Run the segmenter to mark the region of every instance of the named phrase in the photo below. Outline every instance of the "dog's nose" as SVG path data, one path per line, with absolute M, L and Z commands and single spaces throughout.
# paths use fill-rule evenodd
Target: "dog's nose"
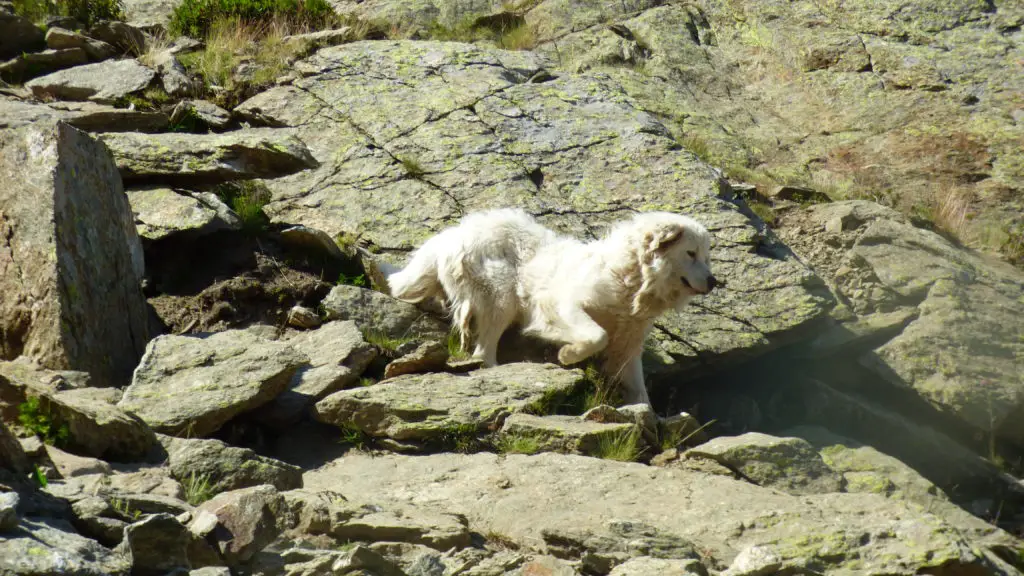
M 719 285 L 718 280 L 712 275 L 707 278 L 707 292 L 710 293 L 715 287 Z

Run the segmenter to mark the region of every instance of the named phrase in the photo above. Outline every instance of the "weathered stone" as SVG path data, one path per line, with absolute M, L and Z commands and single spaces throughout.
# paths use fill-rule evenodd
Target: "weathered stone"
M 348 498 L 382 502 L 406 501 L 421 507 L 465 515 L 475 532 L 500 534 L 510 542 L 535 545 L 543 539 L 548 550 L 558 549 L 574 559 L 586 554 L 621 562 L 655 549 L 663 559 L 699 559 L 708 566 L 728 566 L 748 548 L 761 547 L 778 559 L 778 570 L 799 570 L 812 563 L 821 571 L 867 570 L 871 572 L 904 573 L 935 569 L 989 571 L 992 549 L 958 531 L 957 527 L 923 511 L 877 495 L 836 493 L 797 496 L 726 477 L 676 468 L 664 469 L 577 456 L 546 454 L 533 456 L 461 455 L 443 454 L 430 456 L 352 455 L 305 475 L 306 490 L 342 490 Z
M 3 419 L 0 419 L 0 467 L 19 474 L 26 474 L 31 468 L 30 463 L 21 445 L 16 438 L 7 427 Z
M 384 378 L 391 378 L 407 374 L 442 371 L 445 367 L 449 357 L 449 351 L 445 343 L 434 340 L 428 340 L 420 343 L 411 342 L 415 347 L 406 353 L 400 347 L 398 351 L 401 355 L 385 367 Z
M 238 229 L 241 225 L 240 219 L 214 194 L 189 193 L 168 188 L 146 188 L 126 191 L 136 222 L 136 226 L 139 236 L 148 240 L 158 240 L 176 234 L 199 236 L 226 229 Z
M 351 41 L 355 39 L 355 35 L 352 27 L 348 26 L 344 26 L 340 28 L 299 34 L 289 35 L 282 38 L 282 42 L 291 47 L 297 53 L 309 53 L 316 49 L 343 44 Z
M 20 16 L 0 12 L 0 59 L 12 58 L 25 52 L 29 52 L 41 47 L 44 42 L 44 33 L 29 20 Z
M 122 0 L 127 23 L 139 29 L 152 28 L 165 28 L 169 23 L 174 10 L 180 5 L 180 0 Z
M 799 438 L 780 438 L 759 433 L 752 432 L 733 437 L 719 437 L 686 451 L 686 456 L 692 458 L 710 458 L 731 468 L 761 486 L 770 486 L 795 494 L 809 494 L 839 492 L 843 489 L 843 479 L 826 465 L 820 456 L 807 441 Z
M 0 533 L 5 534 L 15 529 L 18 523 L 17 510 L 20 498 L 16 492 L 4 492 L 0 494 Z
M 632 441 L 638 451 L 641 443 L 639 430 L 632 422 L 624 423 L 601 423 L 583 420 L 573 416 L 537 416 L 529 414 L 515 413 L 507 417 L 501 430 L 499 438 L 530 438 L 536 440 L 538 451 L 555 451 L 600 456 L 602 444 L 608 445 L 617 441 Z
M 111 475 L 113 471 L 109 464 L 101 460 L 95 458 L 83 457 L 74 455 L 52 446 L 46 446 L 46 452 L 49 459 L 54 465 L 60 476 L 64 478 L 94 474 Z
M 77 534 L 65 522 L 23 519 L 17 532 L 6 534 L 0 541 L 0 573 L 13 575 L 78 574 L 85 576 L 129 576 L 131 565 L 122 556 L 111 551 L 94 541 Z
M 523 363 L 503 365 L 473 372 L 467 375 L 433 374 L 402 376 L 367 387 L 336 392 L 317 403 L 313 414 L 318 421 L 340 426 L 353 426 L 370 435 L 398 440 L 442 441 L 454 431 L 470 433 L 497 428 L 509 414 L 556 403 L 574 390 L 582 382 L 583 376 L 579 370 L 566 370 L 553 365 Z
M 209 128 L 217 131 L 226 129 L 231 121 L 231 114 L 217 105 L 205 100 L 183 100 L 176 105 L 171 114 L 170 120 L 172 124 L 182 124 L 190 117 Z
M 153 55 L 149 63 L 156 70 L 160 77 L 164 91 L 173 96 L 181 97 L 190 95 L 198 89 L 199 85 L 188 74 L 185 68 L 178 60 L 174 52 L 168 50 L 164 50 Z
M 264 485 L 220 494 L 200 507 L 199 512 L 209 512 L 216 517 L 217 523 L 208 536 L 214 543 L 227 564 L 234 565 L 249 559 L 276 538 L 280 531 L 276 518 L 285 510 L 285 499 L 271 486 Z
M 146 53 L 147 47 L 147 35 L 141 30 L 124 22 L 113 20 L 98 22 L 88 30 L 87 36 L 107 43 L 124 52 L 139 56 Z
M 288 340 L 288 344 L 309 358 L 309 364 L 299 369 L 292 378 L 287 389 L 256 413 L 256 418 L 262 422 L 280 428 L 291 426 L 303 417 L 314 403 L 330 394 L 354 384 L 377 355 L 376 349 L 365 341 L 354 323 L 350 321 L 332 321 L 315 330 L 298 334 Z
M 450 329 L 442 321 L 411 304 L 398 300 L 380 292 L 349 285 L 339 285 L 334 287 L 322 303 L 328 319 L 352 320 L 363 331 L 380 333 L 390 338 L 444 338 Z
M 119 406 L 137 414 L 155 430 L 172 435 L 205 436 L 215 431 L 232 417 L 265 404 L 285 389 L 293 375 L 308 360 L 286 344 L 262 339 L 247 331 L 233 330 L 202 337 L 161 335 L 150 343 Z
M 124 540 L 119 549 L 129 556 L 132 563 L 132 574 L 143 576 L 162 576 L 170 571 L 190 567 L 187 552 L 190 539 L 188 530 L 172 516 L 168 514 L 155 514 L 124 528 Z
M 0 270 L 0 291 L 5 295 L 0 306 L 0 357 L 10 359 L 25 354 L 49 368 L 85 370 L 103 385 L 123 384 L 133 369 L 148 337 L 148 319 L 140 284 L 144 268 L 141 244 L 132 224 L 131 213 L 113 162 L 105 148 L 87 135 L 67 125 L 45 122 L 5 131 L 0 141 L 0 253 L 5 264 Z
M 287 319 L 289 325 L 298 328 L 307 330 L 316 328 L 320 326 L 322 322 L 316 311 L 304 306 L 296 305 L 289 309 Z
M 89 496 L 76 501 L 72 506 L 74 517 L 71 521 L 76 530 L 84 536 L 95 540 L 109 548 L 115 547 L 123 541 L 124 529 L 129 525 L 125 519 L 119 518 L 120 514 L 116 511 L 107 498 L 93 496 Z
M 101 61 L 117 56 L 117 49 L 108 43 L 88 37 L 73 31 L 58 27 L 49 27 L 46 32 L 45 40 L 48 47 L 55 50 L 77 48 L 84 50 L 90 59 L 94 61 Z
M 57 71 L 87 63 L 88 58 L 84 50 L 77 48 L 53 50 L 25 54 L 0 64 L 0 78 L 10 81 L 20 82 Z
M 171 474 L 181 482 L 207 482 L 212 494 L 265 484 L 273 486 L 279 490 L 287 490 L 302 487 L 301 469 L 270 458 L 260 456 L 248 449 L 230 446 L 219 440 L 211 439 L 183 439 L 161 436 L 161 441 L 166 451 Z
M 31 80 L 25 84 L 37 97 L 77 101 L 87 100 L 95 102 L 111 104 L 128 95 L 145 89 L 155 77 L 155 73 L 135 60 L 109 60 L 60 71 Z
M 175 183 L 202 182 L 213 183 L 236 179 L 275 177 L 314 167 L 318 164 L 301 140 L 279 132 L 263 130 L 248 130 L 240 132 L 218 135 L 206 135 L 171 133 L 160 134 L 112 133 L 100 135 L 103 141 L 110 149 L 125 182 Z
M 45 114 L 52 114 L 54 118 L 59 118 L 76 128 L 91 132 L 106 132 L 129 131 L 149 132 L 160 131 L 168 125 L 168 115 L 158 112 L 151 112 L 121 108 L 98 104 L 91 102 L 52 102 L 44 106 L 32 106 L 36 108 L 43 108 Z

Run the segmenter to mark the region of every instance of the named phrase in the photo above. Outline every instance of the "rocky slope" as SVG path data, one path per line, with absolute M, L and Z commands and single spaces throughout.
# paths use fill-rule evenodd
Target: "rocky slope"
M 46 33 L 0 7 L 0 76 L 16 84 L 0 88 L 0 562 L 2 574 L 589 575 L 832 573 L 1018 574 L 1023 570 L 1024 488 L 1019 479 L 1024 451 L 1024 272 L 949 235 L 982 247 L 986 229 L 1010 246 L 1020 188 L 1020 8 L 1005 2 L 810 3 L 494 2 L 367 0 L 334 4 L 353 19 L 393 24 L 391 39 L 354 41 L 351 27 L 293 40 L 305 47 L 286 75 L 227 110 L 200 98 L 200 84 L 177 60 L 196 44 L 154 40 L 175 2 L 126 2 L 129 20 L 77 32 L 53 26 Z M 634 211 L 665 209 L 694 215 L 714 233 L 713 265 L 728 287 L 660 320 L 644 352 L 655 406 L 618 406 L 586 367 L 559 367 L 539 344 L 508 334 L 501 367 L 481 369 L 451 346 L 444 317 L 380 293 L 378 263 L 398 264 L 418 244 L 471 210 L 519 205 L 556 229 L 588 239 Z M 494 26 L 531 31 L 532 50 L 513 50 L 429 37 Z M 921 209 L 938 215 L 947 198 L 969 198 L 970 226 L 936 231 L 921 223 Z M 171 99 L 161 106 L 146 99 L 156 85 Z

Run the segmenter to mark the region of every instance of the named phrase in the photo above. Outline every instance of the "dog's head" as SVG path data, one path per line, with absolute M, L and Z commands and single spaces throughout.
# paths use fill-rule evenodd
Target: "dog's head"
M 637 220 L 643 231 L 644 252 L 643 258 L 656 276 L 662 290 L 678 294 L 678 299 L 685 300 L 694 295 L 711 293 L 719 283 L 712 272 L 710 262 L 710 235 L 705 227 L 692 218 L 672 213 L 657 212 L 638 215 Z

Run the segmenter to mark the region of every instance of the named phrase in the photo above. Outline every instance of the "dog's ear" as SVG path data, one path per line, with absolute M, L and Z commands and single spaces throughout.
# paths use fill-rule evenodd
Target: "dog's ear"
M 648 256 L 652 257 L 656 254 L 663 253 L 682 240 L 685 236 L 686 232 L 684 227 L 674 224 L 661 226 L 646 233 L 644 241 L 646 250 Z

